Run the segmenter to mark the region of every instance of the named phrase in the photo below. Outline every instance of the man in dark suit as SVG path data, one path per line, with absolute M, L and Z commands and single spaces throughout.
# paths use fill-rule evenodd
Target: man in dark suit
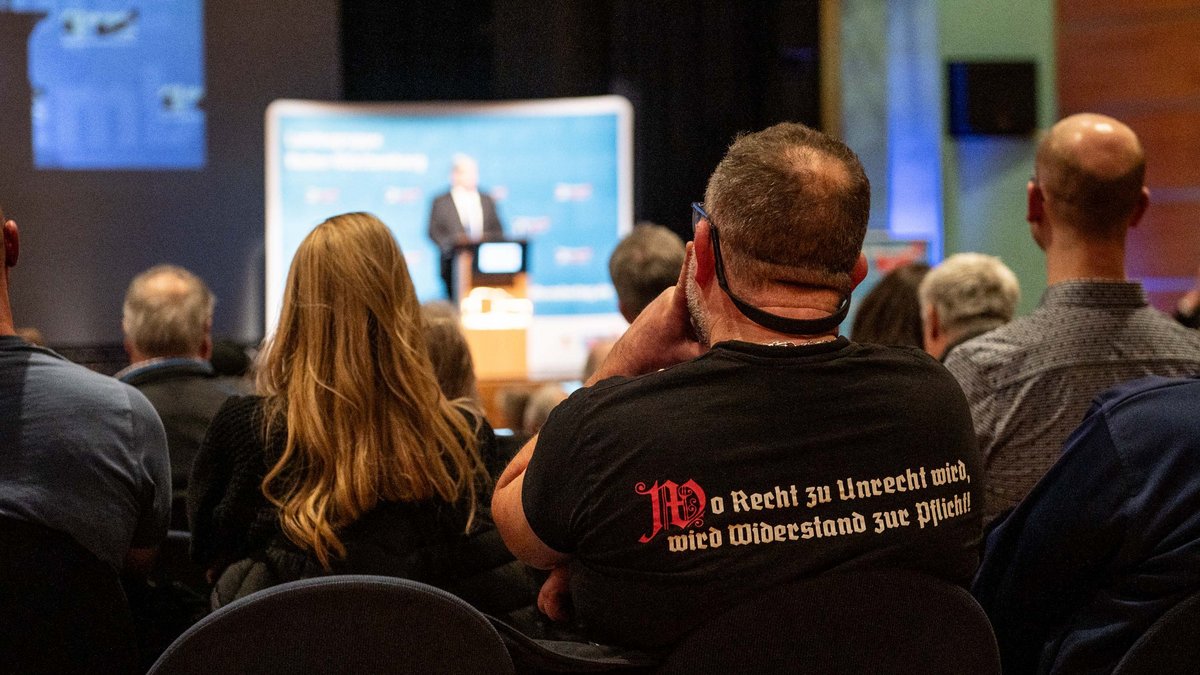
M 494 199 L 478 190 L 479 175 L 477 162 L 467 155 L 459 154 L 454 157 L 450 191 L 435 198 L 432 205 L 429 221 L 428 232 L 430 239 L 437 244 L 441 252 L 441 274 L 446 286 L 448 299 L 456 300 L 453 273 L 453 259 L 455 246 L 468 243 L 503 238 L 503 228 L 498 215 Z

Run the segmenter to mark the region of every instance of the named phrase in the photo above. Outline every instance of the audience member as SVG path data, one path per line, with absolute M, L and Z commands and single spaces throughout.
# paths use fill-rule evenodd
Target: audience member
M 615 344 L 615 340 L 607 339 L 595 341 L 589 350 L 584 366 L 581 379 L 586 382 L 591 379 L 592 376 L 607 357 Z
M 1142 146 L 1133 131 L 1116 119 L 1096 114 L 1078 114 L 1058 122 L 1038 146 L 1034 178 L 1027 185 L 1028 215 L 1033 238 L 1045 253 L 1048 286 L 1035 312 L 956 347 L 945 360 L 946 367 L 955 375 L 970 401 L 979 444 L 986 458 L 985 518 L 989 521 L 1016 505 L 1055 461 L 1068 434 L 1078 425 L 1094 395 L 1118 383 L 1144 375 L 1186 375 L 1200 373 L 1200 337 L 1149 306 L 1140 284 L 1126 280 L 1124 262 L 1126 232 L 1140 222 L 1150 200 L 1143 183 L 1145 164 Z
M 209 360 L 213 370 L 217 375 L 229 377 L 244 378 L 252 378 L 253 372 L 253 358 L 246 348 L 230 340 L 214 340 Z
M 433 302 L 421 306 L 421 323 L 425 341 L 428 346 L 430 358 L 439 386 L 447 399 L 452 401 L 461 400 L 467 402 L 477 410 L 481 412 L 473 360 L 466 338 L 462 331 L 458 314 L 453 306 L 445 302 Z
M 1082 424 L 1069 439 L 1059 459 L 1021 503 L 988 537 L 986 552 L 973 591 L 991 618 L 999 642 L 1005 672 L 1109 673 L 1139 637 L 1172 606 L 1200 589 L 1200 481 L 1200 425 L 1194 413 L 1200 408 L 1200 380 L 1153 377 L 1122 385 L 1099 396 Z
M 609 259 L 609 273 L 617 294 L 619 310 L 626 320 L 632 323 L 639 313 L 665 289 L 671 287 L 677 280 L 685 257 L 684 244 L 679 236 L 666 227 L 648 222 L 643 222 L 634 227 L 633 231 L 619 242 Z
M 271 584 L 328 573 L 364 573 L 400 576 L 440 586 L 497 615 L 529 604 L 531 597 L 525 570 L 507 553 L 488 516 L 489 478 L 485 467 L 495 439 L 489 426 L 471 409 L 451 403 L 439 389 L 420 327 L 420 309 L 403 255 L 387 227 L 372 215 L 359 213 L 336 216 L 317 226 L 299 245 L 286 281 L 279 324 L 258 374 L 258 396 L 232 398 L 219 410 L 195 463 L 189 495 L 193 558 L 218 579 L 215 595 L 218 604 Z
M 753 593 L 789 581 L 853 569 L 896 568 L 917 570 L 966 586 L 976 568 L 980 521 L 977 505 L 980 467 L 966 402 L 952 377 L 922 351 L 858 344 L 837 335 L 853 289 L 867 273 L 861 252 L 869 209 L 869 184 L 858 159 L 845 145 L 801 124 L 783 124 L 737 139 L 709 180 L 705 205 L 694 204 L 695 236 L 678 282 L 643 311 L 586 386 L 564 401 L 499 479 L 492 510 L 507 544 L 522 560 L 552 571 L 538 602 L 553 617 L 563 617 L 568 585 L 577 619 L 595 639 L 638 648 L 670 645 L 699 623 Z
M 559 384 L 551 383 L 541 386 L 532 393 L 523 413 L 522 431 L 530 436 L 537 434 L 545 423 L 553 409 L 568 396 Z
M 151 402 L 161 419 L 167 433 L 174 496 L 172 527 L 187 530 L 186 495 L 192 463 L 213 417 L 227 398 L 247 391 L 238 379 L 218 377 L 208 359 L 212 351 L 211 328 L 215 298 L 201 279 L 184 268 L 168 265 L 158 265 L 136 276 L 130 284 L 124 300 L 122 324 L 125 348 L 132 364 L 115 375 L 118 379 L 137 388 Z
M 965 341 L 983 334 L 1011 321 L 1020 298 L 1019 282 L 1016 276 L 999 258 L 979 253 L 958 253 L 944 260 L 932 269 L 921 282 L 918 289 L 923 329 L 923 342 L 925 350 L 936 359 L 944 360 L 947 353 Z
M 856 312 L 849 337 L 854 341 L 886 345 L 922 347 L 921 313 L 917 295 L 918 286 L 930 268 L 925 262 L 915 262 L 898 267 L 886 275 L 863 299 Z
M 166 437 L 161 423 L 149 401 L 135 388 L 71 363 L 50 350 L 32 346 L 16 335 L 9 297 L 10 269 L 18 263 L 19 239 L 17 224 L 0 216 L 3 231 L 4 265 L 0 272 L 0 440 L 0 516 L 32 522 L 67 534 L 116 571 L 148 572 L 153 563 L 154 551 L 167 532 L 171 502 L 170 471 Z

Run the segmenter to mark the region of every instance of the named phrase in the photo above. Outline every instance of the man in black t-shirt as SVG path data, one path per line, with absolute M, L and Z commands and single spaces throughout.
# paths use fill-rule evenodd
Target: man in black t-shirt
M 869 207 L 869 185 L 857 158 L 845 145 L 800 124 L 783 124 L 737 139 L 710 179 L 704 204 L 694 204 L 694 235 L 679 282 L 643 311 L 588 383 L 560 406 L 501 476 L 493 500 L 493 518 L 514 554 L 533 565 L 553 570 L 538 603 L 551 617 L 562 618 L 568 592 L 578 621 L 594 639 L 635 647 L 667 647 L 702 622 L 752 595 L 789 581 L 859 569 L 912 569 L 966 586 L 974 572 L 980 527 L 980 465 L 967 403 L 951 375 L 920 350 L 859 345 L 837 336 L 852 290 L 867 273 L 861 250 Z

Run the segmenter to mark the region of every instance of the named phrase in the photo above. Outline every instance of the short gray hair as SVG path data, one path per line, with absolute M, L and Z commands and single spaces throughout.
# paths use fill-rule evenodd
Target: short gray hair
M 663 226 L 648 222 L 638 224 L 631 233 L 619 242 L 609 259 L 609 272 L 619 300 L 628 311 L 636 315 L 667 288 L 676 285 L 685 256 L 685 246 L 681 238 L 671 230 Z
M 933 268 L 923 279 L 917 291 L 923 316 L 932 305 L 937 311 L 941 326 L 948 332 L 957 333 L 977 329 L 989 330 L 1004 324 L 1013 318 L 1020 296 L 1019 282 L 1015 274 L 996 256 L 969 252 L 952 255 Z
M 211 328 L 215 297 L 201 279 L 186 269 L 171 265 L 158 265 L 136 276 L 128 287 L 123 306 L 122 329 L 137 350 L 149 357 L 192 356 L 198 354 Z

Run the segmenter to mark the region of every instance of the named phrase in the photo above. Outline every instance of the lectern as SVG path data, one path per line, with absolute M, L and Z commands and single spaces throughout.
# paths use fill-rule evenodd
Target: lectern
M 527 332 L 532 319 L 532 304 L 527 295 L 527 242 L 523 240 L 497 240 L 460 245 L 454 251 L 453 278 L 465 335 L 474 361 L 476 376 L 480 381 L 523 380 L 527 377 Z
M 456 300 L 460 301 L 468 296 L 472 290 L 478 287 L 501 288 L 514 297 L 527 298 L 526 275 L 528 244 L 526 240 L 491 240 L 456 245 L 453 252 L 453 284 Z

